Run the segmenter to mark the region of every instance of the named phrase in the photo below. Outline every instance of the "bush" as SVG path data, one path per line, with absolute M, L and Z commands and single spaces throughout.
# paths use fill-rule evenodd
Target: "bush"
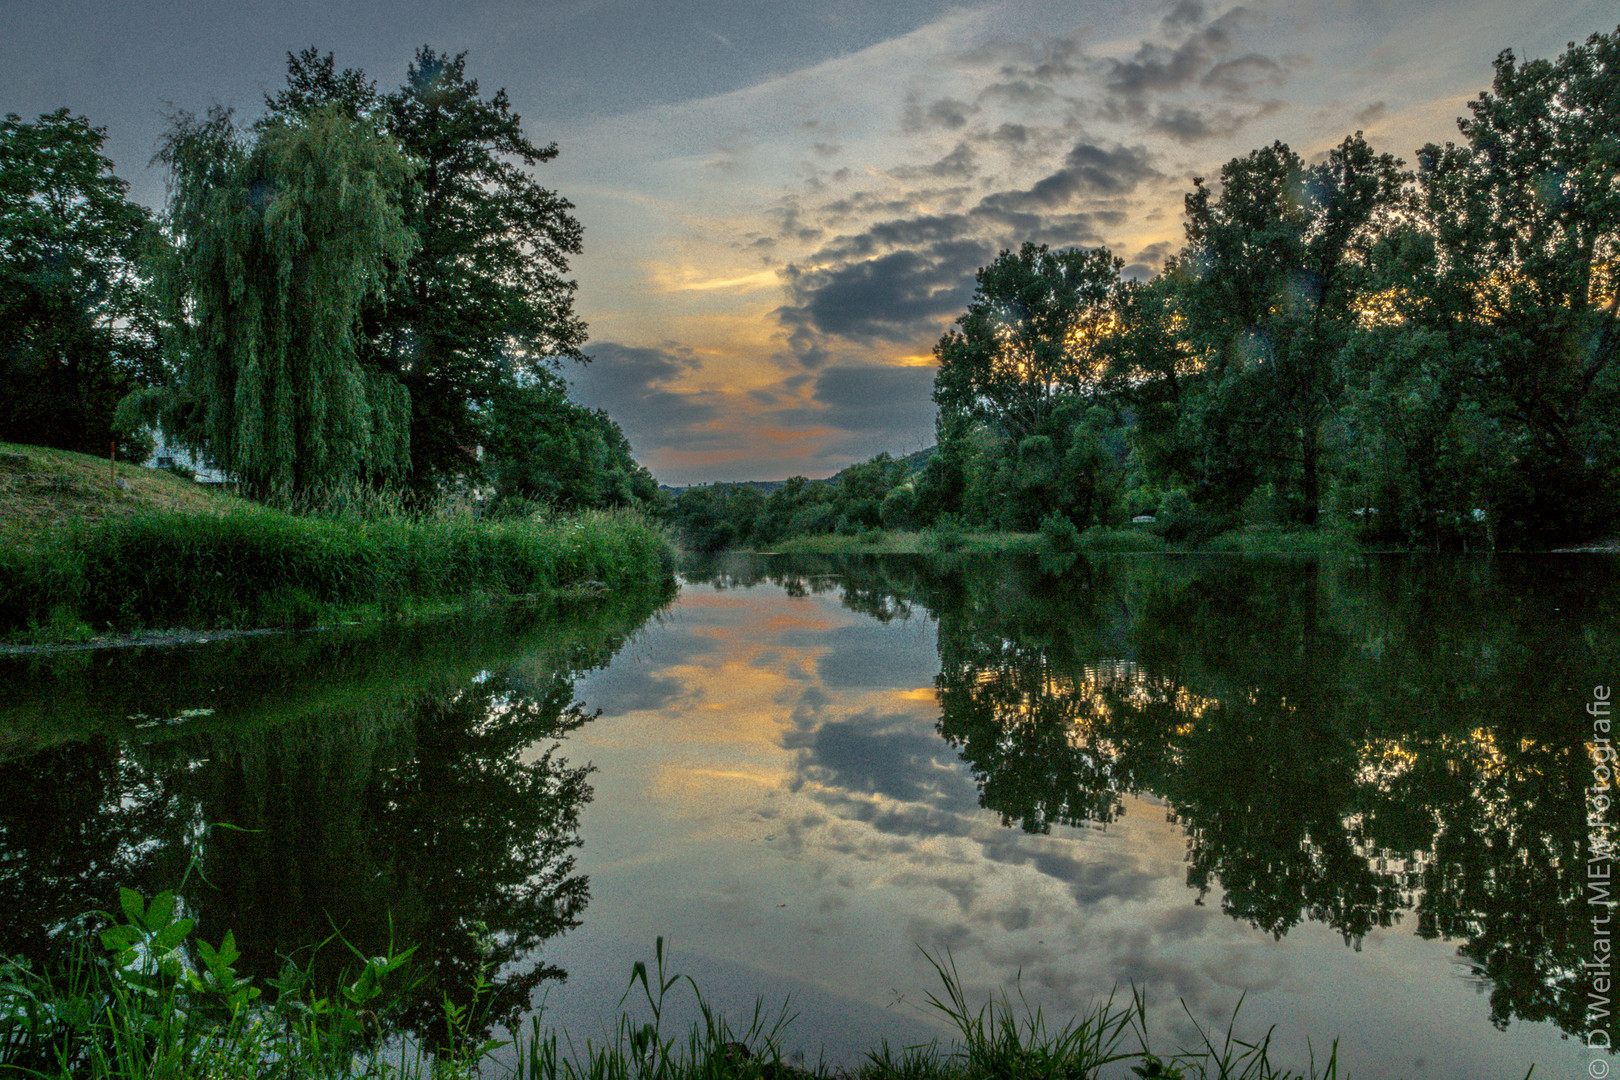
M 905 529 L 915 525 L 918 501 L 916 489 L 908 485 L 894 487 L 885 497 L 880 505 L 880 515 L 883 525 L 890 529 Z
M 1050 550 L 1057 552 L 1074 552 L 1079 550 L 1081 534 L 1074 524 L 1067 516 L 1054 511 L 1041 519 L 1039 530 L 1045 543 Z
M 966 530 L 959 517 L 953 514 L 946 513 L 939 516 L 934 525 L 925 535 L 923 545 L 926 549 L 942 553 L 955 552 L 962 547 L 966 539 Z

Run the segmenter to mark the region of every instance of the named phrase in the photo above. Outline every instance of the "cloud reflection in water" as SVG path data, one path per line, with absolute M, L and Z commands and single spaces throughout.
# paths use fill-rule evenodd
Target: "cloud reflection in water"
M 689 582 L 673 613 L 577 690 L 605 716 L 573 739 L 571 753 L 596 764 L 597 801 L 584 815 L 582 865 L 591 875 L 595 900 L 586 926 L 552 948 L 572 980 L 547 1006 L 555 1022 L 591 1034 L 621 993 L 628 968 L 662 934 L 712 999 L 736 1009 L 791 991 L 800 1016 L 791 1037 L 849 1062 L 885 1037 L 895 1045 L 941 1033 L 924 1002 L 935 979 L 920 950 L 950 951 L 976 994 L 1020 984 L 1032 1003 L 1064 1015 L 1135 983 L 1154 1001 L 1157 1038 L 1191 1044 L 1198 1024 L 1222 1032 L 1242 997 L 1244 1030 L 1256 1035 L 1275 1023 L 1279 1043 L 1304 1061 L 1307 1036 L 1320 1050 L 1336 1032 L 1382 1033 L 1342 1053 L 1360 1076 L 1398 1075 L 1412 1063 L 1387 1057 L 1380 1046 L 1427 1046 L 1455 1067 L 1544 1058 L 1558 1038 L 1545 1024 L 1492 1032 L 1471 981 L 1451 977 L 1453 945 L 1416 938 L 1409 927 L 1370 930 L 1352 952 L 1333 928 L 1306 920 L 1279 937 L 1222 914 L 1219 886 L 1203 897 L 1188 887 L 1189 836 L 1159 800 L 1125 794 L 1107 825 L 1048 822 L 1049 832 L 1025 832 L 980 806 L 981 789 L 955 747 L 940 737 L 938 624 L 922 605 L 882 622 L 850 609 L 836 590 Z M 1153 702 L 1178 692 L 1154 684 Z

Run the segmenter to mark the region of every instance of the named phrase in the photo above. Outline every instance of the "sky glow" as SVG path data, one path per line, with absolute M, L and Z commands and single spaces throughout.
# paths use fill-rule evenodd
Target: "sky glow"
M 974 270 L 1027 239 L 1059 247 L 1108 245 L 1136 276 L 1150 276 L 1181 243 L 1181 201 L 1195 176 L 1216 176 L 1225 160 L 1280 139 L 1311 161 L 1354 131 L 1409 162 L 1423 142 L 1452 140 L 1467 100 L 1489 85 L 1497 52 L 1545 58 L 1618 22 L 1612 3 L 1490 0 L 1134 3 L 1076 0 L 949 4 L 933 0 L 733 2 L 586 0 L 457 4 L 216 0 L 186 5 L 81 0 L 49 5 L 0 0 L 0 110 L 30 117 L 65 106 L 108 130 L 107 151 L 139 202 L 162 204 L 162 176 L 146 166 L 172 106 L 200 112 L 216 101 L 253 118 L 284 78 L 286 54 L 311 45 L 393 89 L 417 46 L 469 53 L 467 69 L 487 94 L 504 85 L 533 140 L 558 142 L 562 153 L 536 175 L 575 203 L 587 250 L 573 265 L 594 363 L 568 372 L 580 401 L 607 410 L 624 428 L 638 457 L 666 484 L 826 475 L 881 451 L 905 454 L 933 443 L 932 345 L 971 297 Z

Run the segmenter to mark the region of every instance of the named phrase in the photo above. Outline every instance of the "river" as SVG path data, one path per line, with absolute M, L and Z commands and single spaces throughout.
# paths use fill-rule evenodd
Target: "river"
M 618 597 L 593 607 L 490 611 L 432 624 L 0 660 L 0 951 L 46 958 L 78 911 L 109 906 L 120 884 L 156 892 L 193 869 L 185 897 L 206 938 L 234 928 L 247 966 L 263 978 L 339 929 L 363 952 L 418 942 L 421 968 L 452 994 L 484 963 L 497 973 L 491 1027 L 542 1014 L 579 1041 L 609 1031 L 633 961 L 652 959 L 655 939 L 716 1007 L 745 1020 L 756 1000 L 794 1014 L 784 1042 L 813 1062 L 856 1064 L 867 1049 L 950 1036 L 928 994 L 943 991 L 933 964 L 954 965 L 972 1000 L 1003 992 L 1054 1019 L 1143 993 L 1154 1050 L 1271 1032 L 1273 1060 L 1301 1067 L 1337 1042 L 1341 1075 L 1369 1078 L 1585 1074 L 1592 908 L 1585 904 L 1592 687 L 1620 681 L 1620 561 L 1608 555 L 1494 556 L 727 559 L 687 566 L 677 595 Z M 401 1029 L 431 1035 L 438 989 L 401 1014 Z

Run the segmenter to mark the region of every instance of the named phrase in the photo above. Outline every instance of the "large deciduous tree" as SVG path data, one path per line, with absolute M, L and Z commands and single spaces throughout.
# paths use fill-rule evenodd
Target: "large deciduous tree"
M 414 245 L 398 203 L 412 166 L 390 139 L 330 105 L 293 121 L 266 123 L 248 140 L 233 130 L 228 114 L 217 111 L 204 120 L 181 116 L 159 156 L 173 171 L 168 224 L 177 250 L 166 278 L 170 312 L 184 332 L 182 396 L 200 408 L 201 439 L 214 461 L 259 496 L 294 497 L 355 483 L 402 476 L 409 467 L 409 400 L 401 381 L 360 361 L 362 301 L 383 293 Z
M 1619 30 L 1570 47 L 1559 59 L 1519 63 L 1509 50 L 1498 56 L 1492 89 L 1469 104 L 1471 115 L 1458 121 L 1467 145 L 1426 146 L 1421 151 L 1416 226 L 1394 261 L 1400 347 L 1425 361 L 1429 421 L 1420 430 L 1454 449 L 1444 454 L 1416 440 L 1400 447 L 1420 466 L 1427 458 L 1467 463 L 1473 478 L 1459 485 L 1513 540 L 1539 542 L 1613 526 L 1603 517 L 1614 504 L 1613 486 L 1620 471 L 1620 316 L 1620 138 L 1620 34 Z
M 566 385 L 556 373 L 544 371 L 505 385 L 493 398 L 485 425 L 483 470 L 495 488 L 497 498 L 516 508 L 533 501 L 569 511 L 634 505 L 651 506 L 658 501 L 658 485 L 647 470 L 636 463 L 621 428 L 601 410 L 590 410 L 568 399 Z
M 154 237 L 147 210 L 126 200 L 127 184 L 112 174 L 112 163 L 100 153 L 105 133 L 64 109 L 27 123 L 13 113 L 0 120 L 0 439 L 101 454 L 116 440 L 120 456 L 143 455 L 141 435 L 115 429 L 114 412 L 122 396 L 158 377 L 152 315 L 141 259 Z
M 580 361 L 587 327 L 572 309 L 574 282 L 565 278 L 569 256 L 581 252 L 582 230 L 567 200 L 536 183 L 525 169 L 556 157 L 556 144 L 538 146 L 526 137 L 503 89 L 486 100 L 465 73 L 465 53 L 451 57 L 423 47 L 410 66 L 404 86 L 386 99 L 387 129 L 422 166 L 405 195 L 405 218 L 420 240 L 403 284 L 373 328 L 377 363 L 398 375 L 413 394 L 413 482 L 419 489 L 470 468 L 479 433 L 474 409 L 498 389 L 507 361 L 536 371 L 565 357 Z
M 1204 362 L 1198 395 L 1185 416 L 1199 428 L 1193 473 L 1203 499 L 1240 502 L 1256 484 L 1269 479 L 1290 495 L 1302 523 L 1316 523 L 1324 489 L 1325 425 L 1339 414 L 1343 387 L 1342 354 L 1356 331 L 1358 304 L 1366 290 L 1368 258 L 1382 210 L 1394 206 L 1405 178 L 1393 156 L 1374 153 L 1359 134 L 1343 140 L 1320 165 L 1308 166 L 1282 142 L 1258 149 L 1223 166 L 1218 195 L 1199 178 L 1186 200 L 1188 245 L 1181 258 L 1185 325 Z
M 1105 249 L 1052 249 L 1026 242 L 1018 252 L 1004 251 L 994 262 L 978 271 L 976 291 L 956 330 L 949 330 L 934 348 L 939 364 L 934 393 L 943 425 L 958 417 L 987 422 L 1015 443 L 1040 431 L 1066 396 L 1095 393 L 1108 367 L 1101 349 L 1112 323 L 1123 262 Z
M 423 46 L 412 61 L 403 87 L 384 96 L 356 69 L 337 70 L 333 58 L 310 49 L 288 57 L 288 86 L 265 100 L 272 118 L 295 118 L 321 107 L 334 107 L 386 133 L 419 167 L 401 193 L 402 218 L 418 239 L 401 279 L 367 305 L 361 349 L 365 365 L 396 378 L 409 390 L 411 407 L 411 487 L 420 498 L 430 498 L 446 480 L 472 473 L 485 432 L 482 418 L 516 371 L 537 374 L 567 359 L 581 361 L 587 326 L 573 311 L 574 282 L 568 279 L 569 257 L 580 252 L 582 231 L 568 201 L 535 181 L 528 170 L 557 156 L 558 147 L 531 142 L 503 89 L 486 98 L 465 71 L 465 54 L 448 55 Z

